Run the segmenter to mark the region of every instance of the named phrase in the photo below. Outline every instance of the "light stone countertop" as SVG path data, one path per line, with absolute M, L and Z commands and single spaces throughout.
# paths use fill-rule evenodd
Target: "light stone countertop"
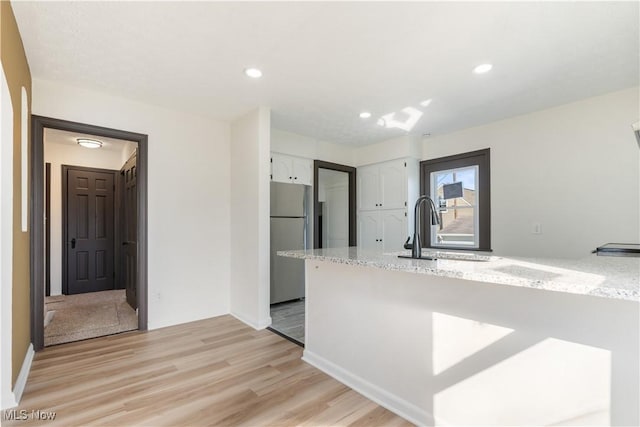
M 640 302 L 640 257 L 616 257 L 591 255 L 581 259 L 528 258 L 495 256 L 485 253 L 422 250 L 422 256 L 432 256 L 436 254 L 439 259 L 434 261 L 397 258 L 398 254 L 410 255 L 409 251 L 390 254 L 363 250 L 356 247 L 349 248 L 319 249 L 292 251 L 277 251 L 278 256 L 305 259 L 310 259 L 350 265 L 364 266 L 388 270 L 453 278 L 577 294 Z

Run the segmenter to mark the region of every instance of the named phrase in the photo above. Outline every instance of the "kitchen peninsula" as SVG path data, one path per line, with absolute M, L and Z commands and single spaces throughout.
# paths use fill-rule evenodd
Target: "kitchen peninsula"
M 583 425 L 639 425 L 639 339 L 640 259 L 590 256 L 581 260 L 512 258 L 469 253 L 436 252 L 437 261 L 400 259 L 396 255 L 365 251 L 354 248 L 278 252 L 282 256 L 306 259 L 306 344 L 303 359 L 411 421 L 423 425 L 542 425 L 576 423 Z

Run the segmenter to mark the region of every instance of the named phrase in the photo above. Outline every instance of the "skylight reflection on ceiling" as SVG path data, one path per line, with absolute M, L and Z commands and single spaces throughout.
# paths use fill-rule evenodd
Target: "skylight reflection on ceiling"
M 383 116 L 378 120 L 378 124 L 387 128 L 398 128 L 408 132 L 411 131 L 423 115 L 423 112 L 415 108 L 411 107 L 407 107 L 401 110 L 407 117 L 404 121 L 396 117 L 397 113 L 395 112 L 387 114 Z

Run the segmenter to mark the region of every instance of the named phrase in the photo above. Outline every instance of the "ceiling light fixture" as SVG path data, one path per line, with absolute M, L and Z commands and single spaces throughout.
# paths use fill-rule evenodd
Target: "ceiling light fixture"
M 493 64 L 486 63 L 485 64 L 481 64 L 477 66 L 473 69 L 473 72 L 476 74 L 482 74 L 487 72 L 491 70 L 493 66 L 491 65 Z
M 102 142 L 97 140 L 85 138 L 77 138 L 76 140 L 79 145 L 86 148 L 101 148 L 103 144 Z
M 261 77 L 262 75 L 262 71 L 256 68 L 246 68 L 244 71 L 245 74 L 249 77 L 254 78 L 256 79 Z
M 371 113 L 366 111 L 360 113 L 359 117 L 363 119 L 367 119 L 371 117 Z
M 432 101 L 432 99 L 427 99 L 421 102 L 420 103 L 421 106 L 426 107 L 430 105 Z

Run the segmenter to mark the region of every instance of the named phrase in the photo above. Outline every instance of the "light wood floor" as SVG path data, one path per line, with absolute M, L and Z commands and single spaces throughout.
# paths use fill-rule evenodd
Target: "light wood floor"
M 55 421 L 3 421 L 2 426 L 38 424 L 50 426 L 95 425 L 124 426 L 140 425 L 157 426 L 185 426 L 208 425 L 235 426 L 283 426 L 302 425 L 325 426 L 399 426 L 411 424 L 300 360 L 302 348 L 266 330 L 255 331 L 229 315 L 143 333 L 137 331 L 47 348 L 36 355 L 19 410 L 55 411 Z

